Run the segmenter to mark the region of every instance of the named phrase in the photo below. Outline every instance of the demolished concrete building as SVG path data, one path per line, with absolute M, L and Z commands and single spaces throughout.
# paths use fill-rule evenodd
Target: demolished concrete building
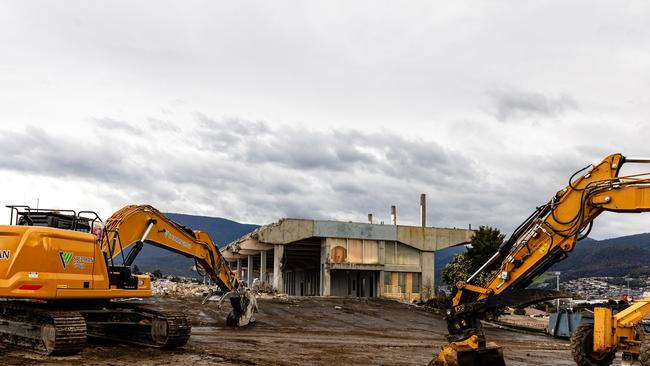
M 276 223 L 264 226 L 222 248 L 222 253 L 239 275 L 250 283 L 256 278 L 271 285 L 275 291 L 297 296 L 327 296 L 400 298 L 406 300 L 427 299 L 433 294 L 435 287 L 435 252 L 448 247 L 469 243 L 473 230 L 416 226 L 396 225 L 393 207 L 392 225 L 304 219 L 283 219 Z

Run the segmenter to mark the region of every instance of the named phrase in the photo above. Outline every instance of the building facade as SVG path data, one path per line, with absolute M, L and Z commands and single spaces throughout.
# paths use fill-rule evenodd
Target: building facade
M 431 297 L 435 288 L 435 251 L 468 243 L 473 234 L 473 230 L 427 227 L 297 219 L 283 219 L 276 223 L 264 226 L 224 247 L 222 253 L 239 275 L 251 283 L 255 278 L 271 284 L 276 291 L 298 296 L 383 297 L 411 300 Z

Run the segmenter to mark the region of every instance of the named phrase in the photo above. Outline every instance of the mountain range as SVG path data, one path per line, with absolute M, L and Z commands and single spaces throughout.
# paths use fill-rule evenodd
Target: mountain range
M 562 280 L 569 280 L 574 278 L 600 276 L 622 277 L 624 276 L 637 277 L 650 274 L 650 233 L 639 234 L 602 240 L 597 240 L 588 238 L 578 243 L 575 249 L 565 260 L 554 265 L 550 271 L 560 271 Z M 170 213 L 165 213 L 168 217 L 177 222 L 188 227 L 208 232 L 215 243 L 220 247 L 235 240 L 260 226 L 252 224 L 244 224 L 223 218 Z M 152 272 L 157 269 L 163 273 L 184 276 L 196 276 L 196 272 L 192 272 L 193 260 L 146 244 L 135 263 L 141 271 Z M 457 254 L 466 250 L 464 246 L 449 248 L 436 252 L 435 270 L 436 282 L 441 285 L 441 274 L 443 269 L 453 258 Z
M 561 276 L 562 280 L 569 280 L 574 278 L 599 276 L 622 277 L 626 276 L 635 277 L 650 275 L 650 233 L 639 234 L 602 240 L 596 240 L 588 238 L 578 243 L 572 253 L 564 260 L 553 266 L 550 270 L 562 272 Z

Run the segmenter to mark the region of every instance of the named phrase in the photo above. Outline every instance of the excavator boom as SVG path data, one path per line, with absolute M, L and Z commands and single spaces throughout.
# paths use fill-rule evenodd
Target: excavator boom
M 216 284 L 223 294 L 220 302 L 227 298 L 230 300 L 233 309 L 227 318 L 227 324 L 231 326 L 243 326 L 254 320 L 253 315 L 257 308 L 255 296 L 237 277 L 236 273 L 232 271 L 207 232 L 193 230 L 175 222 L 153 207 L 148 205 L 130 205 L 124 207 L 116 212 L 107 220 L 101 247 L 109 261 L 113 262 L 121 257 L 124 266 L 130 267 L 145 244 L 153 245 L 179 254 L 194 259 L 198 271 L 209 277 Z M 208 298 L 220 292 L 215 290 Z
M 234 291 L 239 285 L 239 281 L 235 273 L 230 269 L 218 248 L 211 239 L 208 233 L 188 228 L 173 221 L 152 206 L 144 205 L 130 205 L 124 207 L 113 214 L 106 222 L 105 230 L 106 234 L 103 238 L 101 249 L 112 260 L 122 258 L 124 265 L 131 266 L 145 243 L 174 252 L 192 259 L 205 271 L 205 275 L 209 277 L 225 292 Z
M 620 154 L 612 154 L 597 165 L 587 167 L 575 173 L 569 180 L 569 184 L 554 195 L 549 202 L 537 208 L 513 233 L 510 238 L 501 245 L 496 253 L 475 273 L 466 280 L 456 283 L 456 293 L 446 315 L 451 343 L 443 347 L 437 359 L 432 361 L 435 365 L 482 365 L 485 360 L 478 356 L 482 353 L 492 357 L 500 351 L 497 346 L 486 343 L 479 320 L 488 313 L 496 311 L 506 306 L 519 307 L 556 298 L 570 297 L 570 294 L 547 290 L 527 289 L 534 279 L 556 263 L 566 258 L 580 240 L 587 236 L 596 217 L 606 211 L 626 213 L 650 212 L 650 173 L 620 176 L 619 172 L 624 163 L 650 163 L 650 159 L 638 158 L 626 158 Z M 493 274 L 486 284 L 473 283 L 479 275 L 494 270 Z M 491 360 L 490 364 L 503 364 L 502 358 L 500 363 Z

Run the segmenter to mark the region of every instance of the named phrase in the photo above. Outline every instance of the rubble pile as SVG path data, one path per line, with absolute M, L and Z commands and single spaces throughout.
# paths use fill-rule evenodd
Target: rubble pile
M 208 285 L 192 282 L 179 282 L 166 279 L 156 279 L 152 281 L 152 291 L 155 296 L 184 297 L 194 297 L 207 296 L 211 291 L 215 289 L 214 285 Z

